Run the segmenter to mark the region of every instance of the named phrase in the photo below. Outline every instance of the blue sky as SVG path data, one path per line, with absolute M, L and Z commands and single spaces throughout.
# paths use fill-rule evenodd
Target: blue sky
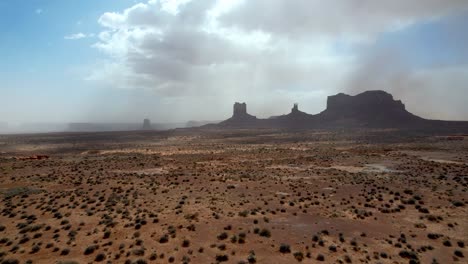
M 376 44 L 377 47 L 389 47 L 399 50 L 411 63 L 415 67 L 441 67 L 451 65 L 468 64 L 468 55 L 466 48 L 468 45 L 468 34 L 465 29 L 468 24 L 468 13 L 464 12 L 444 19 L 419 23 L 400 31 L 386 33 L 381 36 Z
M 468 71 L 468 30 L 468 12 L 463 1 L 434 1 L 427 5 L 423 0 L 408 4 L 401 0 L 379 5 L 371 4 L 363 10 L 346 5 L 333 11 L 343 2 L 331 1 L 322 7 L 324 15 L 300 9 L 313 10 L 314 1 L 295 0 L 288 2 L 288 10 L 284 10 L 280 0 L 245 2 L 234 0 L 214 0 L 172 1 L 173 10 L 167 7 L 169 1 L 92 0 L 71 1 L 31 0 L 1 0 L 0 5 L 0 105 L 0 122 L 100 122 L 104 121 L 119 122 L 139 121 L 146 117 L 162 122 L 193 120 L 220 120 L 230 115 L 232 101 L 247 101 L 251 112 L 261 117 L 285 113 L 292 103 L 298 101 L 303 111 L 317 113 L 325 107 L 326 96 L 339 92 L 357 93 L 365 89 L 385 89 L 406 103 L 408 108 L 418 114 L 431 118 L 456 119 L 468 119 L 468 110 L 461 99 L 468 94 L 465 75 Z M 438 112 L 421 105 L 417 99 L 420 92 L 426 93 L 428 102 L 439 102 L 446 110 Z M 261 8 L 265 16 L 252 16 Z M 82 34 L 82 38 L 72 39 L 78 34 Z
M 113 1 L 111 6 L 108 1 L 103 0 L 89 1 L 53 1 L 25 0 L 15 1 L 5 0 L 0 2 L 0 30 L 2 37 L 0 43 L 0 78 L 2 82 L 0 86 L 4 98 L 2 110 L 12 117 L 0 116 L 10 122 L 18 120 L 28 122 L 35 121 L 39 122 L 44 121 L 63 122 L 73 118 L 75 109 L 83 109 L 93 98 L 101 96 L 102 92 L 83 82 L 81 76 L 76 73 L 81 65 L 85 65 L 92 62 L 100 57 L 100 52 L 90 47 L 97 39 L 90 38 L 79 41 L 65 40 L 64 36 L 77 32 L 96 32 L 100 29 L 97 21 L 100 15 L 106 11 L 124 8 L 132 3 L 131 1 Z

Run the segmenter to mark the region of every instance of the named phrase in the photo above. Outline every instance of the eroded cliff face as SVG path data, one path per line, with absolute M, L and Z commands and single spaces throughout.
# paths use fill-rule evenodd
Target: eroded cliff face
M 152 122 L 148 119 L 144 119 L 142 129 L 145 130 L 151 130 L 153 129 L 151 123 Z
M 327 102 L 327 109 L 319 114 L 321 120 L 331 122 L 342 120 L 353 120 L 362 124 L 386 126 L 393 126 L 400 123 L 405 124 L 418 121 L 423 119 L 412 114 L 407 111 L 404 104 L 399 100 L 395 100 L 391 94 L 383 91 L 369 91 L 353 96 L 352 96 L 341 93 L 333 96 L 329 96 Z
M 240 103 L 236 102 L 233 106 L 233 117 L 241 117 L 247 115 L 247 106 L 245 102 L 244 103 Z
M 347 113 L 353 113 L 372 110 L 383 111 L 406 111 L 404 104 L 399 100 L 394 100 L 392 95 L 386 92 L 382 91 L 368 91 L 354 96 L 352 96 L 341 93 L 334 96 L 329 96 L 327 102 L 327 110 L 329 111 L 346 114 Z
M 220 125 L 230 127 L 243 127 L 256 126 L 256 121 L 260 120 L 258 119 L 254 116 L 247 113 L 247 106 L 245 102 L 243 103 L 236 102 L 233 106 L 233 113 L 232 117 L 220 123 Z
M 313 115 L 300 111 L 297 104 L 294 105 L 290 113 L 284 115 L 271 117 L 267 119 L 259 119 L 254 116 L 247 113 L 247 105 L 244 103 L 235 103 L 233 107 L 233 116 L 230 118 L 218 124 L 218 126 L 223 127 L 256 128 L 308 129 L 321 128 L 363 128 L 367 127 L 380 128 L 404 128 L 427 129 L 434 129 L 438 127 L 462 129 L 468 129 L 468 122 L 458 122 L 426 120 L 407 111 L 404 104 L 399 100 L 395 100 L 392 95 L 384 91 L 368 91 L 357 95 L 352 96 L 341 93 L 333 96 L 328 96 L 327 108 L 319 114 Z

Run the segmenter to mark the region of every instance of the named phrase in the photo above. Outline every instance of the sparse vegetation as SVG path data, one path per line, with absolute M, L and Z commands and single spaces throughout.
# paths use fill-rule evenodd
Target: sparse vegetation
M 76 142 L 76 149 L 56 149 L 53 157 L 46 160 L 17 160 L 0 153 L 0 162 L 10 170 L 0 170 L 2 201 L 0 205 L 0 263 L 34 263 L 46 256 L 65 264 L 100 262 L 139 264 L 156 262 L 161 263 L 270 263 L 280 259 L 286 263 L 302 262 L 345 263 L 376 262 L 417 263 L 434 258 L 434 264 L 448 260 L 458 263 L 465 261 L 467 238 L 464 234 L 468 181 L 468 167 L 457 163 L 438 163 L 413 156 L 420 151 L 427 155 L 435 151 L 441 156 L 446 152 L 462 160 L 468 158 L 468 151 L 462 147 L 440 148 L 414 140 L 397 144 L 371 143 L 382 133 L 392 138 L 397 135 L 379 131 L 374 134 L 318 133 L 303 132 L 265 135 L 247 131 L 225 134 L 217 132 L 194 138 L 176 135 L 177 141 L 158 134 L 144 134 L 138 144 L 113 135 L 103 143 L 98 140 L 95 146 L 103 149 L 92 153 L 81 149 L 82 139 L 76 135 L 70 135 Z M 64 136 L 45 140 L 53 147 L 69 144 L 55 141 Z M 381 164 L 390 164 L 388 170 L 380 171 Z M 19 142 L 35 136 L 24 136 Z M 145 137 L 154 139 L 149 143 Z

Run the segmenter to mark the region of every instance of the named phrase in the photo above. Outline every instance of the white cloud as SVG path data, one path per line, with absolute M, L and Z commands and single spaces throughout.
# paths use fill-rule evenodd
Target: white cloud
M 325 40 L 319 40 L 312 44 L 298 43 L 290 43 L 286 40 L 272 39 L 270 35 L 259 32 L 245 32 L 230 28 L 221 28 L 216 21 L 216 17 L 236 5 L 222 5 L 209 1 L 181 1 L 174 12 L 174 7 L 168 11 L 164 6 L 164 2 L 154 1 L 136 4 L 120 13 L 104 13 L 98 21 L 106 29 L 99 34 L 100 41 L 93 46 L 114 58 L 114 63 L 124 65 L 131 76 L 144 79 L 153 90 L 165 92 L 173 86 L 175 91 L 170 95 L 177 95 L 177 91 L 183 93 L 192 92 L 197 95 L 215 92 L 226 93 L 226 80 L 235 77 L 232 88 L 238 91 L 264 88 L 258 85 L 271 85 L 271 89 L 283 89 L 289 84 L 305 90 L 307 80 L 312 84 L 317 80 L 327 78 L 311 78 L 317 70 L 335 66 L 339 62 L 344 70 L 347 58 L 337 58 L 327 46 Z M 119 86 L 134 86 L 141 81 L 126 78 L 126 82 L 121 82 Z M 291 56 L 301 58 L 297 60 L 291 60 Z M 339 75 L 342 70 L 337 70 L 334 74 Z M 214 16 L 212 10 L 217 10 Z
M 43 13 L 43 10 L 40 8 L 36 9 L 35 12 L 36 14 L 40 14 Z
M 64 39 L 69 40 L 76 40 L 85 38 L 92 37 L 95 35 L 93 34 L 85 34 L 80 32 L 78 33 L 72 34 L 64 36 Z

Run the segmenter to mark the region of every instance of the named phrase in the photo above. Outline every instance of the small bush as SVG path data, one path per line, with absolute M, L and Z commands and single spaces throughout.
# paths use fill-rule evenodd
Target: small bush
M 219 254 L 215 256 L 217 257 L 215 258 L 217 262 L 224 262 L 228 261 L 228 255 L 222 254 L 224 255 Z
M 94 253 L 94 251 L 99 247 L 96 245 L 92 245 L 90 246 L 89 246 L 85 249 L 84 254 L 85 255 L 89 255 L 93 253 Z
M 218 240 L 224 240 L 228 238 L 228 234 L 225 232 L 222 233 L 217 236 Z
M 284 254 L 287 253 L 291 253 L 291 250 L 289 245 L 285 244 L 281 244 L 279 250 L 280 252 Z
M 106 257 L 104 253 L 100 253 L 96 255 L 95 260 L 97 262 L 98 262 L 102 261 L 106 259 Z
M 169 239 L 167 235 L 163 235 L 165 236 L 160 237 L 159 242 L 160 243 L 167 243 Z
M 267 229 L 262 229 L 259 233 L 260 236 L 269 238 L 270 236 L 271 238 L 271 232 Z
M 190 241 L 186 239 L 184 241 L 183 239 L 182 246 L 183 247 L 189 247 L 190 243 Z
M 296 252 L 293 254 L 296 260 L 300 262 L 304 259 L 304 256 L 302 252 Z

